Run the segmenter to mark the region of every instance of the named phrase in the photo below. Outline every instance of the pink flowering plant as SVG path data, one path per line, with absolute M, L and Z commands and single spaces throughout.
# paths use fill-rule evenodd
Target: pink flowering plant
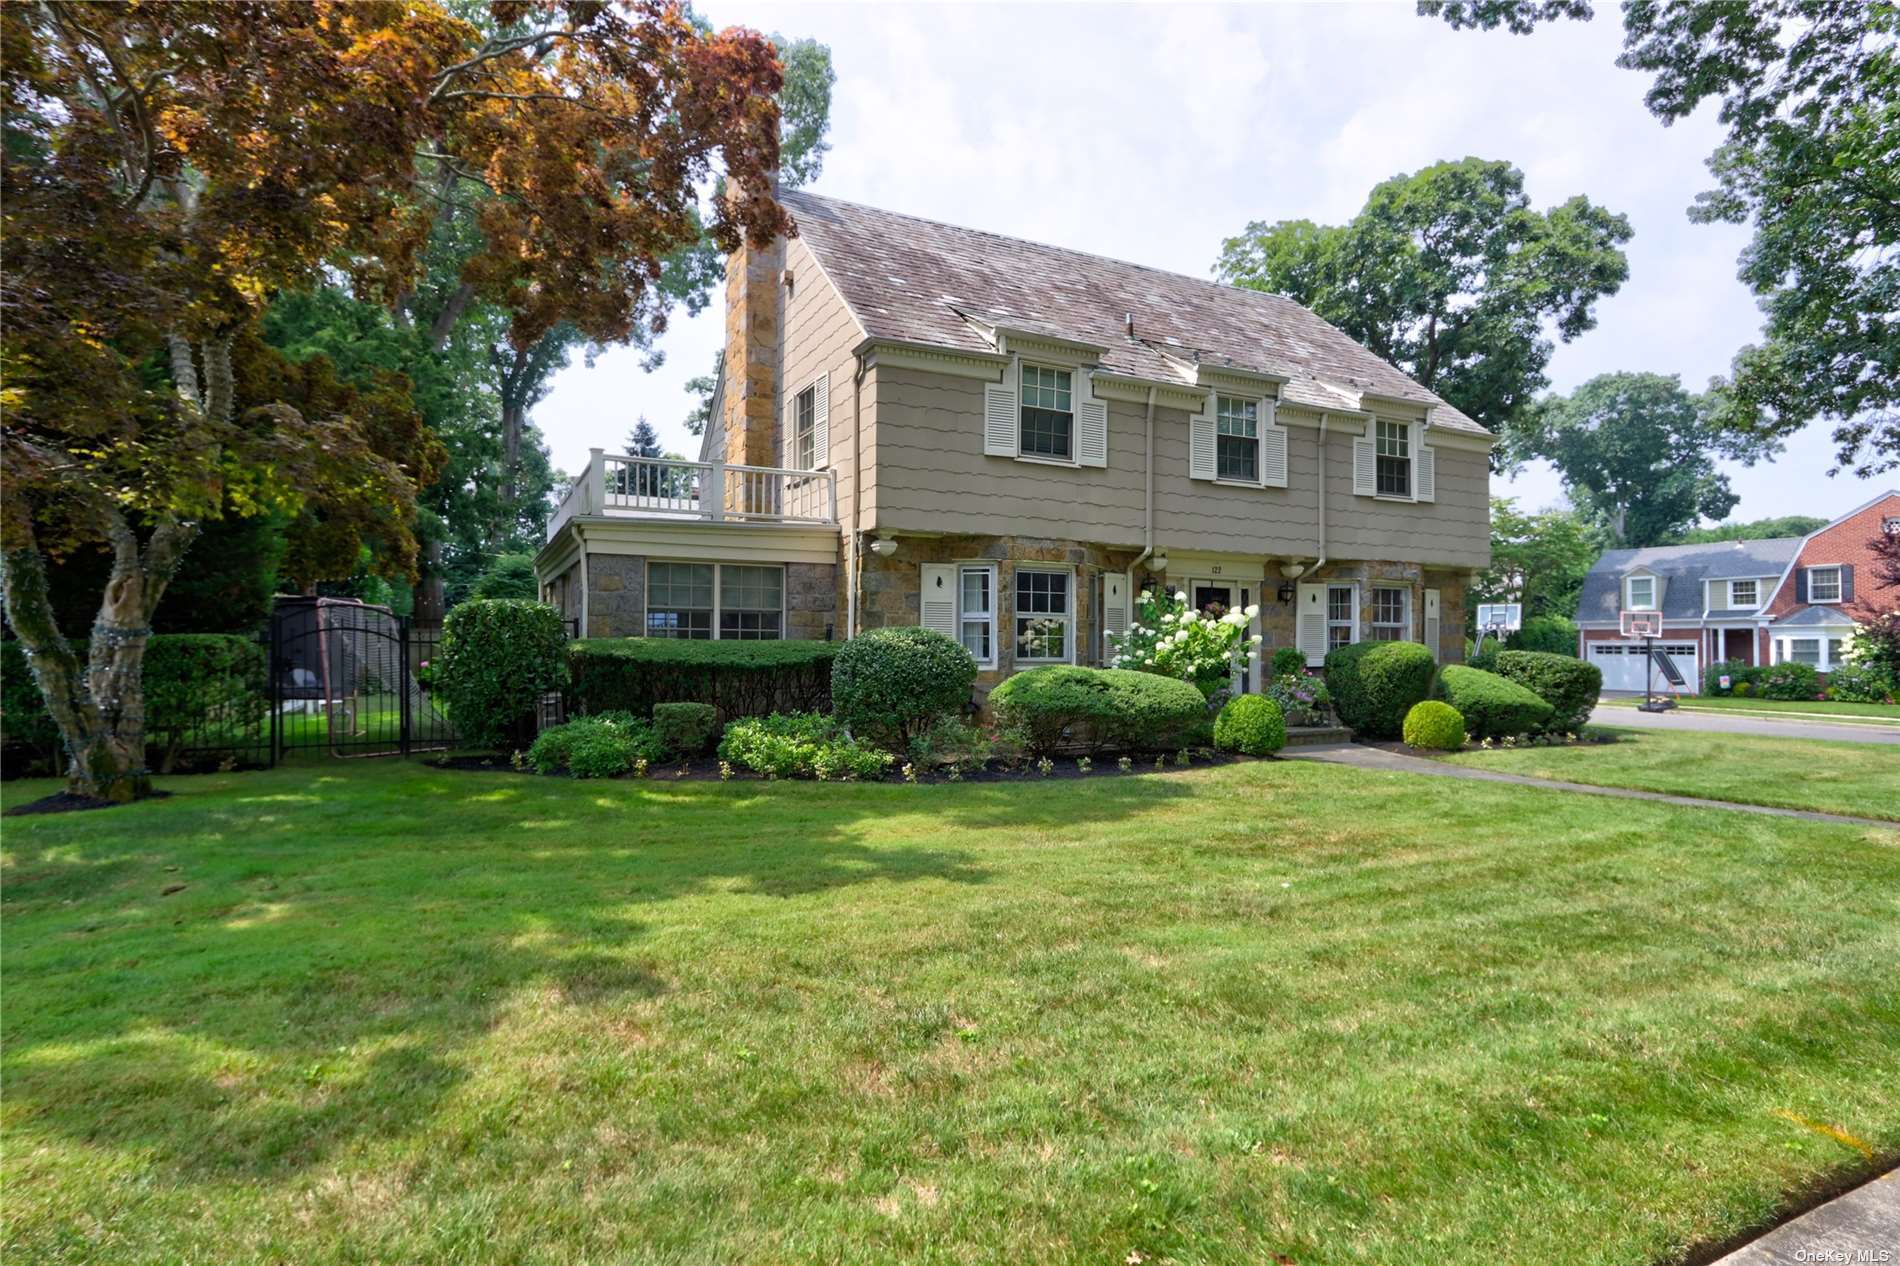
M 1233 674 L 1244 660 L 1257 660 L 1261 638 L 1246 631 L 1258 612 L 1257 606 L 1231 610 L 1217 616 L 1192 609 L 1185 594 L 1170 594 L 1144 590 L 1139 594 L 1136 620 L 1124 635 L 1110 637 L 1114 655 L 1111 667 L 1142 671 L 1187 681 L 1209 698 L 1228 687 Z

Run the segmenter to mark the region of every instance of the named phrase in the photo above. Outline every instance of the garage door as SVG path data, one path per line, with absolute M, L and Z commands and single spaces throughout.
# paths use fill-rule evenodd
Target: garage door
M 1644 691 L 1647 676 L 1658 693 L 1698 694 L 1700 678 L 1698 648 L 1695 643 L 1659 642 L 1654 643 L 1654 674 L 1649 677 L 1643 642 L 1590 643 L 1590 660 L 1603 672 L 1603 689 L 1621 691 Z

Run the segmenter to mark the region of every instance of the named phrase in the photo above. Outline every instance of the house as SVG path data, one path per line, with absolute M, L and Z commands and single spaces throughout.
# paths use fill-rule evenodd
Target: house
M 1871 540 L 1884 533 L 1900 533 L 1900 492 L 1887 491 L 1805 537 L 1796 537 L 1606 551 L 1587 574 L 1579 604 L 1580 653 L 1603 669 L 1605 689 L 1641 690 L 1647 682 L 1693 694 L 1700 689 L 1702 667 L 1724 661 L 1760 666 L 1790 661 L 1810 664 L 1824 675 L 1840 662 L 1843 648 L 1857 621 L 1873 613 Z M 1631 610 L 1661 611 L 1664 629 L 1646 661 L 1643 642 L 1621 636 L 1621 613 Z M 1888 606 L 1900 603 L 1900 590 L 1886 599 Z
M 729 256 L 724 364 L 699 460 L 685 462 L 594 453 L 557 508 L 535 566 L 543 593 L 593 637 L 840 638 L 877 626 L 926 624 L 960 640 L 978 660 L 982 688 L 1026 665 L 1106 663 L 1144 585 L 1170 585 L 1202 607 L 1260 608 L 1254 627 L 1268 648 L 1297 644 L 1317 666 L 1330 646 L 1372 638 L 1422 640 L 1442 656 L 1462 655 L 1464 589 L 1488 560 L 1489 432 L 1291 299 L 795 191 L 781 195 L 796 224 L 795 236 Z

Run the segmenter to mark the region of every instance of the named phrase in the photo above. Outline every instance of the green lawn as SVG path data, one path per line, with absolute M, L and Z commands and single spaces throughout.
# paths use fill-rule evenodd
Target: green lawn
M 9 1262 L 538 1262 L 1613 1263 L 1646 1266 L 1769 1220 L 1791 1193 L 1873 1172 L 1900 1159 L 1899 832 L 1781 820 L 1290 762 L 1067 781 L 927 786 L 563 781 L 438 771 L 383 761 L 165 781 L 177 796 L 124 809 L 7 821 L 4 832 L 4 1258 Z M 10 804 L 49 790 L 43 783 L 5 788 Z
M 1679 709 L 1769 715 L 1794 713 L 1814 716 L 1876 721 L 1885 724 L 1900 725 L 1900 705 L 1817 701 L 1792 701 L 1726 696 L 1680 697 Z M 1601 701 L 1610 706 L 1635 707 L 1643 701 L 1639 698 L 1615 698 Z
M 1701 732 L 1611 728 L 1617 743 L 1466 751 L 1445 758 L 1457 763 L 1504 772 L 1592 784 L 1900 821 L 1900 745 L 1785 739 Z

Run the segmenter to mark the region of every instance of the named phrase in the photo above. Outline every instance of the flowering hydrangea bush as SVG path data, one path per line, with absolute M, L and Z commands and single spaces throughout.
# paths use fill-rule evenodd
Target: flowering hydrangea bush
M 1142 671 L 1187 681 L 1209 698 L 1227 686 L 1243 659 L 1257 660 L 1261 636 L 1247 634 L 1247 628 L 1259 612 L 1256 605 L 1214 616 L 1192 609 L 1185 594 L 1170 594 L 1144 590 L 1139 595 L 1137 620 L 1124 635 L 1113 638 L 1113 667 Z

